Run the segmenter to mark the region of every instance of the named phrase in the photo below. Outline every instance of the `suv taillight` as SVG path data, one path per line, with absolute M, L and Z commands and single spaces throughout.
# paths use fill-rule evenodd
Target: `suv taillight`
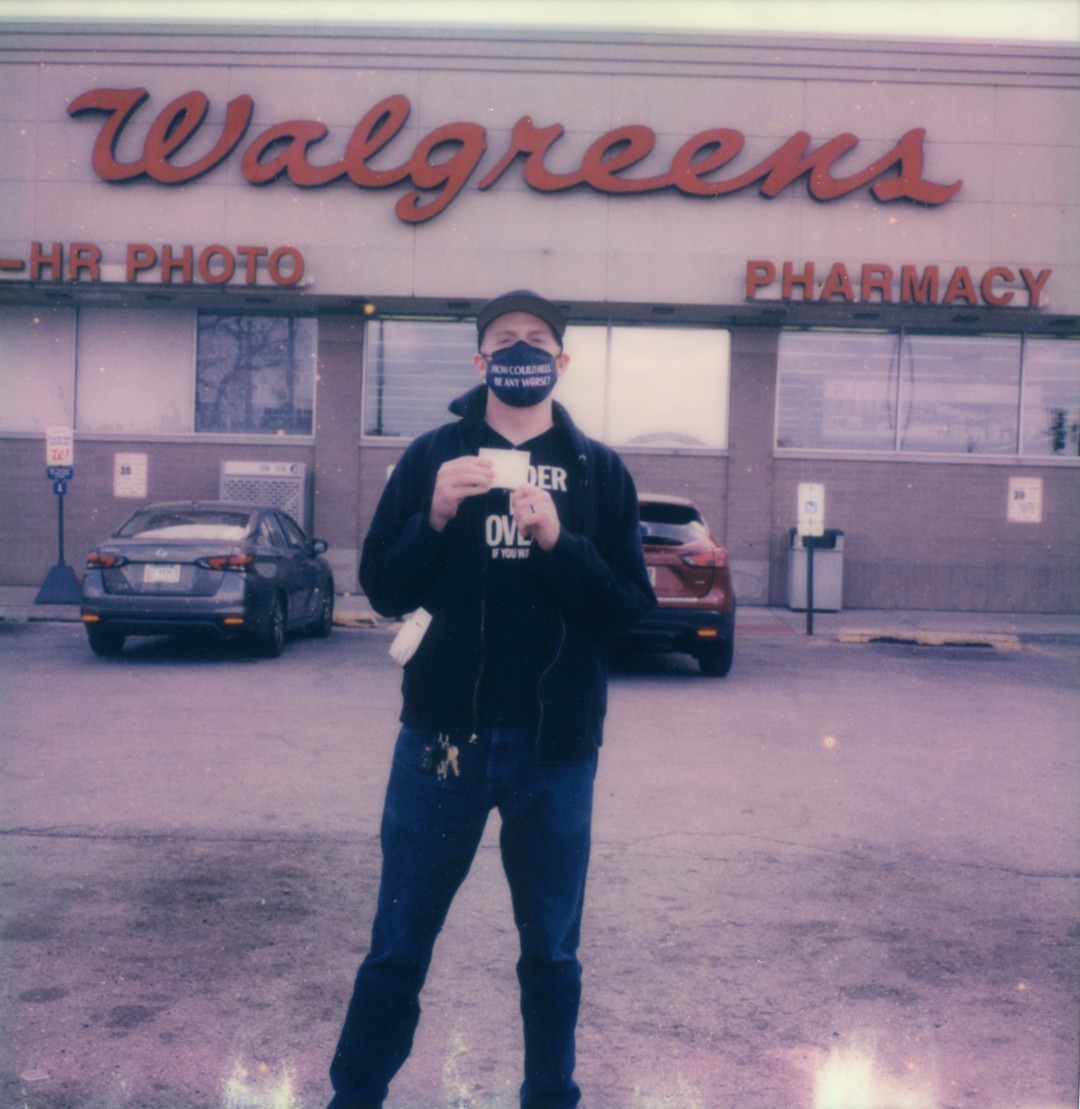
M 724 567 L 727 563 L 726 551 L 722 548 L 709 545 L 698 547 L 692 547 L 680 552 L 680 559 L 687 565 L 702 567 Z

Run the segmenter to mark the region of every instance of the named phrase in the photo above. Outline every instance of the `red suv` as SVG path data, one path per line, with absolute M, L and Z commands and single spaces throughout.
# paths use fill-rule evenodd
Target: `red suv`
M 699 509 L 687 498 L 640 493 L 639 498 L 642 543 L 648 573 L 658 599 L 658 606 L 631 629 L 619 646 L 638 652 L 687 653 L 697 660 L 702 674 L 724 678 L 730 671 L 733 659 L 736 603 L 725 548 L 714 539 Z

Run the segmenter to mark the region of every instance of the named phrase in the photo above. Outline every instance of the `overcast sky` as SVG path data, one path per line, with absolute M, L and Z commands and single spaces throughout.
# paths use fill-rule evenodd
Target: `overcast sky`
M 0 22 L 12 23 L 30 20 L 115 20 L 169 22 L 296 22 L 304 24 L 503 26 L 555 29 L 617 29 L 625 31 L 806 32 L 833 35 L 879 35 L 926 38 L 1050 41 L 1080 43 L 1080 0 L 0 0 Z

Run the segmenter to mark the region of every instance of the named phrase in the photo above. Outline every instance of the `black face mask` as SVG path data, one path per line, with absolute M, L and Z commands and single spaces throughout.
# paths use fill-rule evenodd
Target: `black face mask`
M 557 381 L 556 356 L 523 341 L 519 341 L 511 346 L 487 356 L 487 385 L 495 397 L 502 402 L 513 407 L 531 407 L 544 401 L 551 393 Z

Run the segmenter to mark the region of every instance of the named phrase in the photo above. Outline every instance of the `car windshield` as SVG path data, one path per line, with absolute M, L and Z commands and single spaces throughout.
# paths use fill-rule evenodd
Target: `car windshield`
M 122 538 L 183 539 L 240 541 L 248 532 L 249 515 L 244 512 L 232 511 L 170 508 L 159 510 L 147 510 L 136 513 L 115 535 Z
M 660 503 L 642 503 L 640 509 L 642 543 L 648 545 L 682 545 L 708 537 L 708 530 L 702 518 L 696 509 L 687 505 Z

